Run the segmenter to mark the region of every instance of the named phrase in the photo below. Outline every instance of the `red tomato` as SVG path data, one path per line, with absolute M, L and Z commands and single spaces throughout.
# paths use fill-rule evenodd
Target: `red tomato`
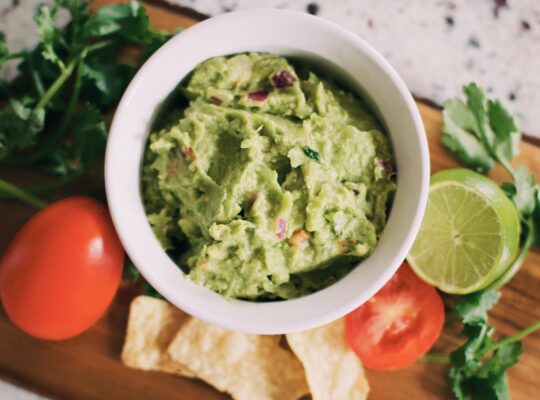
M 346 338 L 349 345 L 366 367 L 381 370 L 394 370 L 406 367 L 418 359 L 430 349 L 440 334 L 444 323 L 444 306 L 441 298 L 434 288 L 417 277 L 407 264 L 403 263 L 397 272 L 381 290 L 364 304 L 346 316 L 345 321 Z
M 74 197 L 58 201 L 43 209 L 28 221 L 13 239 L 0 262 L 0 294 L 6 313 L 15 325 L 29 334 L 40 338 L 57 340 L 71 337 L 83 332 L 97 321 L 112 301 L 120 282 L 124 259 L 124 252 L 113 226 L 107 208 L 92 198 Z

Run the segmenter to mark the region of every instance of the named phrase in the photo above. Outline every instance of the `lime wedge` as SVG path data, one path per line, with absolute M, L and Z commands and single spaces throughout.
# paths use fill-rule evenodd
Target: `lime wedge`
M 466 169 L 454 169 L 441 172 L 432 176 L 427 208 L 419 233 L 416 238 L 407 260 L 419 277 L 447 293 L 464 294 L 485 288 L 504 272 L 513 259 L 518 249 L 520 230 L 519 216 L 513 204 L 493 181 L 481 175 Z

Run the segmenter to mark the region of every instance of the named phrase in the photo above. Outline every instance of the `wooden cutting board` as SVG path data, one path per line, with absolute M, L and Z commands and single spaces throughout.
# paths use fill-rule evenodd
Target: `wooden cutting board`
M 78 337 L 62 342 L 41 341 L 27 336 L 12 325 L 0 307 L 0 378 L 30 389 L 49 397 L 63 399 L 111 399 L 156 399 L 165 400 L 224 399 L 229 398 L 200 381 L 182 378 L 161 373 L 132 370 L 122 365 L 119 358 L 124 337 L 130 301 L 137 293 L 136 289 L 125 284 L 121 288 L 106 315 L 91 329 Z M 502 298 L 491 314 L 491 320 L 500 334 L 509 335 L 540 319 L 540 250 L 535 250 L 529 254 L 521 271 L 503 290 Z M 371 392 L 370 398 L 375 400 L 426 399 L 451 399 L 447 381 L 447 366 L 420 361 L 405 370 L 394 372 L 367 371 Z M 519 365 L 509 371 L 511 391 L 515 400 L 534 399 L 540 397 L 540 331 L 524 340 L 524 352 Z M 441 111 L 418 103 L 428 135 L 433 172 L 457 166 L 456 161 L 440 146 Z M 31 208 L 15 201 L 0 201 L 0 252 L 1 254 L 17 230 L 35 211 Z M 193 24 L 195 20 L 171 8 L 152 1 L 146 4 L 153 26 L 170 31 Z M 70 194 L 88 193 L 89 188 L 95 194 L 102 190 L 102 175 L 99 169 L 89 177 L 62 192 L 51 195 L 50 200 Z M 521 155 L 517 161 L 527 165 L 540 178 L 540 148 L 524 143 L 521 147 Z M 447 326 L 435 347 L 436 352 L 448 352 L 461 342 L 455 326 Z M 29 171 L 1 168 L 0 177 L 28 183 L 36 182 L 44 178 Z M 490 176 L 498 181 L 505 179 L 504 172 L 496 168 Z M 115 1 L 102 0 L 93 2 L 95 7 Z

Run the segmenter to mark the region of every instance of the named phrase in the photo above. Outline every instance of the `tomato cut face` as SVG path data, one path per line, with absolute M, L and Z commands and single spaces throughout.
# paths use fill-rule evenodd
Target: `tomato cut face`
M 381 370 L 394 370 L 403 368 L 413 363 L 430 349 L 440 334 L 444 323 L 444 306 L 441 298 L 436 289 L 418 278 L 405 262 L 396 273 L 378 293 L 365 303 L 345 317 L 347 343 L 358 356 L 366 367 Z

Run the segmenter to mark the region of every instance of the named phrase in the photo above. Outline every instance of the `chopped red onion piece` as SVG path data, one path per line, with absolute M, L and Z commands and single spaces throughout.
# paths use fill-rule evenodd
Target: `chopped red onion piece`
M 278 238 L 282 240 L 283 239 L 285 238 L 286 228 L 286 221 L 283 219 L 279 219 L 277 222 L 277 227 L 278 229 L 276 234 Z
M 386 174 L 390 175 L 391 174 L 394 172 L 394 168 L 392 164 L 387 160 L 383 159 L 379 159 L 378 162 L 381 167 L 385 170 Z
M 297 79 L 292 73 L 287 70 L 281 70 L 273 75 L 272 78 L 272 82 L 274 86 L 275 87 L 280 89 L 285 88 L 292 86 Z
M 251 100 L 258 101 L 265 101 L 268 96 L 268 92 L 266 91 L 259 91 L 255 92 L 252 92 L 248 94 L 248 98 Z
M 218 105 L 220 105 L 224 102 L 221 99 L 215 96 L 212 96 L 210 99 L 213 104 Z
M 192 148 L 190 147 L 182 147 L 182 153 L 185 159 L 192 161 L 196 160 L 196 156 Z

